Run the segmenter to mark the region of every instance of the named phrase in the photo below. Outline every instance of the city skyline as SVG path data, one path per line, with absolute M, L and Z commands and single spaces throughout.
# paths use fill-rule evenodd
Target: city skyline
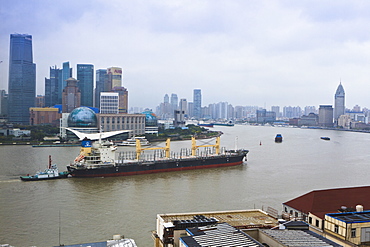
M 162 99 L 163 90 L 182 92 L 184 98 L 191 99 L 193 88 L 201 88 L 203 92 L 203 105 L 222 100 L 230 102 L 234 105 L 257 105 L 269 108 L 274 105 L 308 105 L 333 104 L 333 90 L 340 81 L 346 86 L 346 105 L 349 109 L 356 105 L 368 106 L 367 92 L 370 88 L 368 68 L 370 61 L 370 35 L 368 29 L 370 3 L 365 1 L 345 2 L 330 2 L 262 1 L 247 2 L 235 0 L 226 2 L 203 1 L 197 2 L 150 1 L 144 4 L 128 1 L 65 1 L 49 5 L 39 0 L 30 2 L 17 0 L 11 2 L 2 0 L 0 14 L 3 24 L 0 29 L 0 76 L 0 89 L 7 89 L 9 61 L 9 35 L 13 33 L 27 33 L 33 36 L 34 61 L 37 65 L 37 94 L 44 94 L 44 78 L 49 76 L 49 67 L 69 61 L 75 78 L 77 64 L 93 64 L 96 70 L 117 66 L 123 69 L 122 85 L 130 91 L 130 106 L 153 107 Z

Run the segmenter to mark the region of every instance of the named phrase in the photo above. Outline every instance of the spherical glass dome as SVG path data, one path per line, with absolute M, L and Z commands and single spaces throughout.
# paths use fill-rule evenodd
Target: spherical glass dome
M 157 118 L 155 114 L 151 111 L 145 111 L 141 114 L 145 114 L 146 118 L 146 124 L 144 125 L 149 126 L 157 126 Z
M 86 107 L 80 107 L 75 109 L 69 114 L 68 121 L 68 126 L 71 127 L 97 127 L 97 118 L 93 110 L 90 109 Z

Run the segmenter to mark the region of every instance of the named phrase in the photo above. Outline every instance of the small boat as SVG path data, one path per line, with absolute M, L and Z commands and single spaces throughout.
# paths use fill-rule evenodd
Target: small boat
M 136 140 L 139 140 L 140 141 L 140 145 L 142 146 L 146 146 L 150 145 L 149 141 L 143 137 L 135 137 L 134 135 L 134 137 L 127 139 L 127 140 L 120 143 L 117 143 L 118 146 L 136 146 Z
M 51 157 L 49 154 L 49 163 L 48 168 L 41 172 L 38 172 L 34 175 L 30 175 L 22 176 L 19 178 L 23 181 L 32 181 L 45 180 L 54 179 L 67 178 L 69 174 L 69 172 L 67 171 L 59 172 L 59 171 L 56 164 L 51 164 Z
M 275 142 L 280 143 L 281 143 L 283 139 L 281 134 L 277 134 L 275 138 Z
M 321 137 L 322 140 L 330 140 L 330 138 L 328 137 Z
M 198 126 L 203 127 L 214 127 L 214 124 L 212 123 L 198 123 Z
M 227 122 L 217 122 L 213 123 L 214 125 L 221 126 L 227 126 L 231 127 L 235 125 L 234 124 L 231 120 Z

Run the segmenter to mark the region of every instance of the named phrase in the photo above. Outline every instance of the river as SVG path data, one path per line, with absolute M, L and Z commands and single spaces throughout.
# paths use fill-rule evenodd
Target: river
M 129 238 L 133 238 L 140 247 L 153 246 L 150 232 L 156 228 L 156 215 L 164 213 L 195 212 L 250 209 L 256 208 L 265 209 L 269 206 L 281 212 L 282 203 L 312 190 L 345 187 L 369 185 L 370 164 L 370 134 L 328 130 L 237 125 L 233 127 L 218 126 L 213 129 L 222 131 L 221 146 L 234 149 L 236 143 L 239 148 L 249 149 L 248 160 L 243 165 L 234 167 L 111 178 L 77 178 L 32 182 L 21 182 L 19 175 L 32 174 L 46 167 L 49 154 L 61 170 L 65 170 L 65 166 L 79 154 L 79 147 L 62 147 L 0 146 L 0 244 L 8 243 L 14 246 L 52 246 L 104 241 L 116 234 L 122 234 Z M 171 142 L 171 150 L 175 151 L 185 147 L 190 148 L 191 141 Z M 277 133 L 283 134 L 283 143 L 275 143 L 274 138 Z M 321 140 L 320 136 L 330 136 L 330 141 Z M 119 147 L 119 151 L 130 149 L 129 147 Z M 210 141 L 202 140 L 198 144 Z

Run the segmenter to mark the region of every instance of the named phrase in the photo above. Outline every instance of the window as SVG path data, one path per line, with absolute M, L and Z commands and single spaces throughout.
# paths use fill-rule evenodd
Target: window
M 295 217 L 298 217 L 298 212 L 295 212 Z
M 339 227 L 340 226 L 336 225 L 334 227 L 334 232 L 337 233 L 339 232 Z
M 320 223 L 318 219 L 316 219 L 316 227 L 319 227 L 320 225 Z
M 356 228 L 352 228 L 351 231 L 351 238 L 355 238 L 356 236 Z
M 309 217 L 309 224 L 313 225 L 312 224 L 312 217 Z

